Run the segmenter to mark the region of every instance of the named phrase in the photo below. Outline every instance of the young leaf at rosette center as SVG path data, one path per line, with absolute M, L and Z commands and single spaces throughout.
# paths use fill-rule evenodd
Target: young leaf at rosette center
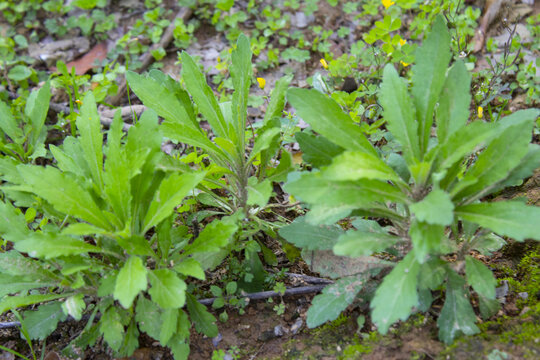
M 119 301 L 124 308 L 130 308 L 136 296 L 142 291 L 146 290 L 147 286 L 147 270 L 143 263 L 141 258 L 136 256 L 130 256 L 118 274 L 114 292 L 114 298 Z
M 420 201 L 409 206 L 410 210 L 418 220 L 431 224 L 443 225 L 447 226 L 453 223 L 453 215 L 454 205 L 449 194 L 443 190 L 435 189 Z
M 79 132 L 79 141 L 81 145 L 85 159 L 91 172 L 92 178 L 97 187 L 101 190 L 103 186 L 103 136 L 101 129 L 100 121 L 95 100 L 92 92 L 88 92 L 85 96 L 80 110 L 80 114 L 76 121 L 76 125 Z
M 424 41 L 422 46 L 418 48 L 415 63 L 413 70 L 412 81 L 413 85 L 411 90 L 416 108 L 418 123 L 418 135 L 420 142 L 420 151 L 422 155 L 426 152 L 433 122 L 433 112 L 444 84 L 446 71 L 451 57 L 450 48 L 450 35 L 441 14 L 435 19 L 431 33 Z
M 462 127 L 466 125 L 469 115 L 469 106 L 471 98 L 470 91 L 470 87 L 471 77 L 462 60 L 458 60 L 449 70 L 443 87 L 440 95 L 436 118 L 437 126 L 437 137 L 440 144 L 444 143 L 448 137 Z
M 401 239 L 399 237 L 390 235 L 382 232 L 377 233 L 361 231 L 350 230 L 345 234 L 340 236 L 337 243 L 333 248 L 334 254 L 343 256 L 356 257 L 364 255 L 370 255 L 376 252 L 382 251 L 392 246 Z
M 229 69 L 233 83 L 234 91 L 232 101 L 232 123 L 235 133 L 236 141 L 244 144 L 244 133 L 246 125 L 247 105 L 252 76 L 252 53 L 249 39 L 244 34 L 240 34 L 237 40 L 236 48 L 232 51 L 231 56 L 232 63 Z M 241 146 L 242 151 L 244 146 Z M 228 136 L 232 138 L 234 136 Z
M 330 166 L 323 170 L 323 177 L 332 180 L 349 180 L 370 179 L 387 180 L 399 183 L 404 184 L 403 180 L 387 165 L 377 156 L 370 153 L 354 151 L 347 151 L 335 157 Z
M 314 328 L 328 321 L 332 321 L 336 319 L 342 311 L 343 311 L 355 300 L 357 293 L 361 290 L 364 285 L 364 281 L 363 277 L 356 277 L 355 276 L 344 278 L 339 280 L 335 283 L 324 288 L 322 294 L 315 296 L 307 313 L 307 324 L 309 328 Z
M 540 215 L 540 207 L 527 205 L 516 201 L 500 201 L 491 203 L 479 203 L 458 207 L 455 210 L 456 215 L 463 219 L 472 222 L 489 229 L 500 235 L 511 237 L 518 241 L 522 241 L 526 239 L 531 239 L 540 240 L 540 232 L 538 226 Z
M 153 301 L 157 303 L 162 309 L 181 308 L 185 302 L 185 292 L 187 287 L 186 283 L 177 276 L 173 271 L 166 269 L 160 269 L 149 272 L 149 276 L 151 287 L 148 292 L 151 296 Z
M 187 173 L 179 175 L 177 174 L 170 175 L 162 181 L 159 188 L 156 192 L 144 220 L 145 225 L 142 233 L 146 233 L 149 229 L 158 224 L 172 213 L 177 205 L 178 206 L 185 196 L 196 187 L 196 185 L 204 179 L 205 172 L 197 172 L 195 173 Z
M 349 115 L 344 113 L 339 104 L 332 99 L 318 91 L 313 89 L 290 88 L 287 92 L 287 99 L 292 106 L 296 109 L 298 116 L 311 125 L 314 130 L 335 144 L 340 146 L 348 150 L 353 150 L 377 154 L 374 148 L 369 142 L 358 126 L 354 123 Z
M 417 306 L 418 302 L 417 283 L 418 283 L 417 276 L 421 265 L 417 261 L 413 250 L 411 251 L 384 279 L 378 288 L 370 304 L 372 310 L 372 317 L 373 321 L 377 326 L 380 333 L 385 335 L 391 325 L 398 320 L 406 320 L 411 313 L 413 307 Z
M 32 126 L 31 143 L 34 147 L 37 146 L 40 141 L 45 141 L 46 133 L 43 128 L 47 115 L 49 107 L 51 95 L 50 86 L 50 82 L 48 81 L 37 91 L 33 91 L 28 98 L 25 107 L 25 114 L 29 119 Z
M 473 288 L 478 294 L 488 299 L 495 299 L 495 289 L 497 282 L 492 272 L 480 261 L 470 256 L 466 256 L 466 267 L 467 281 Z
M 298 217 L 290 224 L 283 227 L 278 231 L 280 236 L 284 238 L 289 242 L 301 248 L 308 250 L 328 250 L 332 249 L 337 239 L 345 233 L 339 226 L 335 225 L 326 226 L 322 225 L 314 225 L 307 223 L 305 217 Z
M 465 289 L 465 280 L 453 271 L 449 269 L 448 273 L 445 302 L 437 322 L 439 329 L 439 338 L 447 344 L 452 343 L 455 338 L 461 333 L 468 335 L 472 335 L 480 331 L 475 324 L 476 320 L 476 316 L 470 303 L 468 293 Z
M 410 167 L 421 158 L 418 130 L 418 123 L 415 118 L 415 112 L 412 101 L 407 90 L 407 86 L 404 81 L 399 76 L 393 65 L 389 64 L 384 68 L 379 100 L 382 105 L 384 110 L 383 114 L 387 124 L 387 128 L 402 146 L 403 156 Z

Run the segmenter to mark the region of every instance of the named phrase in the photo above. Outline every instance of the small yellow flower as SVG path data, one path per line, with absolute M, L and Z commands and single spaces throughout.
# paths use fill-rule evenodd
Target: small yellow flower
M 407 41 L 403 39 L 400 39 L 399 42 L 401 46 L 405 45 Z
M 385 8 L 386 9 L 387 9 L 391 6 L 395 4 L 395 2 L 390 0 L 381 0 L 381 2 Z
M 260 88 L 263 89 L 265 88 L 266 83 L 265 79 L 261 77 L 257 77 L 256 79 Z
M 83 104 L 81 100 L 77 99 L 76 101 L 75 99 L 75 103 L 79 104 L 77 105 L 82 105 Z
M 328 69 L 328 64 L 325 59 L 322 58 L 321 57 L 320 62 L 324 69 Z
M 478 118 L 482 118 L 483 116 L 483 109 L 480 105 L 477 110 Z
M 401 64 L 405 67 L 409 66 L 411 64 L 409 63 L 405 63 L 407 62 L 400 61 Z

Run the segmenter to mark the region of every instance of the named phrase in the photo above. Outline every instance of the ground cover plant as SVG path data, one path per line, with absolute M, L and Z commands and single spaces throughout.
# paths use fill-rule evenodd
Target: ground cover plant
M 508 8 L 481 8 L 476 2 L 446 1 L 270 1 L 174 0 L 94 1 L 27 0 L 0 3 L 0 229 L 0 354 L 6 358 L 120 357 L 193 359 L 334 357 L 347 359 L 379 353 L 386 358 L 483 357 L 537 357 L 538 279 L 538 173 L 540 154 L 538 140 L 537 11 L 525 6 L 517 17 Z M 500 344 L 485 343 L 500 336 Z

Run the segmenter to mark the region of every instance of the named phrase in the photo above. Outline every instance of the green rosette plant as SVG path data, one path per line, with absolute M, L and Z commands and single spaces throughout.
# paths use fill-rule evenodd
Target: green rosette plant
M 248 241 L 240 241 L 236 244 L 235 251 L 244 251 L 246 260 L 244 264 L 250 274 L 241 284 L 242 289 L 248 291 L 261 291 L 265 275 L 258 253 L 262 252 L 267 263 L 277 264 L 276 256 L 257 236 L 263 231 L 275 238 L 277 225 L 264 219 L 264 212 L 273 206 L 269 203 L 273 190 L 272 182 L 285 181 L 287 173 L 292 170 L 292 157 L 287 151 L 280 151 L 282 140 L 281 132 L 282 126 L 281 119 L 285 102 L 285 93 L 291 80 L 290 75 L 278 80 L 273 91 L 263 120 L 257 130 L 246 128 L 248 95 L 253 81 L 250 42 L 246 36 L 240 35 L 231 55 L 232 62 L 230 72 L 234 90 L 231 101 L 218 101 L 199 66 L 187 52 L 181 53 L 181 83 L 157 70 L 150 71 L 146 77 L 129 71 L 126 75 L 129 86 L 142 102 L 164 119 L 160 129 L 166 138 L 192 146 L 196 155 L 208 157 L 207 176 L 198 187 L 202 192 L 197 199 L 202 203 L 218 209 L 224 214 L 245 213 L 245 219 L 239 237 Z M 171 158 L 167 168 L 174 168 L 183 162 Z M 201 121 L 206 120 L 209 128 Z M 206 166 L 200 163 L 193 166 Z M 224 257 L 229 252 L 223 251 Z
M 139 333 L 143 332 L 170 348 L 176 359 L 186 359 L 189 354 L 189 334 L 193 323 L 196 330 L 212 337 L 218 332 L 214 317 L 188 292 L 188 277 L 205 280 L 205 272 L 215 256 L 221 258 L 221 251 L 228 246 L 237 230 L 240 216 L 217 219 L 210 223 L 193 239 L 187 227 L 176 224 L 176 209 L 186 197 L 191 195 L 207 174 L 203 171 L 190 171 L 187 165 L 182 173 L 163 170 L 159 165 L 168 157 L 160 150 L 163 138 L 160 132 L 157 113 L 147 110 L 124 138 L 120 113 L 116 112 L 105 146 L 93 93 L 85 95 L 76 124 L 79 136 L 66 138 L 61 146 L 49 146 L 55 163 L 46 167 L 19 163 L 10 157 L 0 158 L 0 177 L 5 181 L 0 188 L 6 197 L 0 203 L 0 233 L 9 251 L 0 253 L 0 313 L 40 303 L 36 310 L 23 312 L 24 322 L 32 339 L 45 339 L 69 315 L 78 321 L 89 314 L 85 329 L 66 350 L 71 355 L 82 356 L 75 350 L 93 346 L 101 336 L 117 356 L 130 356 L 138 346 Z M 12 205 L 11 200 L 19 207 L 31 207 L 38 210 L 36 221 Z
M 385 67 L 379 97 L 387 130 L 400 145 L 400 151 L 383 157 L 334 100 L 315 90 L 294 88 L 287 91 L 287 99 L 297 112 L 321 137 L 306 135 L 296 136 L 315 165 L 313 171 L 291 173 L 284 189 L 308 205 L 310 212 L 279 231 L 287 240 L 307 250 L 332 250 L 336 255 L 358 258 L 386 252 L 396 259 L 370 299 L 372 321 L 384 335 L 397 320 L 406 320 L 414 311 L 428 311 L 434 299 L 433 295 L 445 290 L 444 304 L 438 316 L 439 338 L 449 344 L 460 334 L 470 335 L 478 332 L 476 315 L 470 301 L 472 289 L 477 295 L 481 316 L 488 317 L 497 311 L 498 303 L 495 297 L 496 280 L 489 268 L 471 254 L 474 250 L 486 255 L 505 244 L 502 236 L 517 240 L 540 239 L 538 228 L 540 209 L 520 201 L 484 201 L 486 197 L 510 186 L 518 185 L 540 165 L 540 146 L 531 143 L 532 130 L 539 111 L 535 109 L 518 111 L 496 122 L 468 121 L 470 101 L 470 76 L 461 59 L 448 68 L 451 58 L 449 33 L 442 17 L 438 17 L 431 32 L 417 52 L 410 89 L 391 64 Z M 340 279 L 317 296 L 308 312 L 307 324 L 312 327 L 336 318 L 370 282 L 360 274 Z M 335 223 L 349 218 L 347 230 Z

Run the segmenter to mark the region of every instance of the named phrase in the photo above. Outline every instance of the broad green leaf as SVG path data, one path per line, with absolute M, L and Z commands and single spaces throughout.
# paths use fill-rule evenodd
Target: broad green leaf
M 299 144 L 302 151 L 302 157 L 303 161 L 309 163 L 315 168 L 319 168 L 326 165 L 330 165 L 333 159 L 345 150 L 341 147 L 336 145 L 322 136 L 311 135 L 304 132 L 297 132 L 295 135 L 295 139 Z
M 58 284 L 55 282 L 44 282 L 39 279 L 36 280 L 29 276 L 19 275 L 10 275 L 0 271 L 0 298 L 6 295 L 12 294 L 37 288 L 48 287 L 53 287 Z M 4 259 L 0 258 L 0 262 Z
M 81 145 L 85 159 L 89 167 L 95 184 L 102 190 L 103 180 L 102 176 L 103 170 L 103 136 L 101 130 L 100 121 L 94 97 L 92 92 L 88 92 L 84 98 L 76 124 L 79 134 L 79 141 Z
M 187 296 L 186 303 L 189 314 L 191 320 L 194 325 L 197 332 L 202 333 L 209 337 L 214 337 L 218 335 L 218 329 L 215 323 L 216 320 L 212 314 L 207 311 L 205 306 L 199 303 L 194 296 L 188 293 Z
M 256 205 L 260 207 L 264 207 L 268 202 L 272 193 L 273 188 L 272 186 L 272 182 L 268 179 L 263 180 L 262 182 L 257 182 L 257 177 L 250 177 L 248 180 L 248 194 L 247 205 Z
M 99 227 L 94 226 L 90 224 L 81 222 L 79 223 L 73 223 L 64 228 L 61 232 L 61 234 L 66 235 L 71 235 L 82 236 L 98 234 L 109 234 L 109 232 Z
M 468 335 L 472 335 L 480 331 L 475 324 L 476 320 L 476 316 L 472 307 L 469 301 L 469 295 L 465 288 L 465 280 L 453 271 L 449 270 L 446 288 L 446 296 L 444 305 L 437 321 L 439 329 L 439 338 L 447 344 L 452 343 L 455 338 L 461 333 Z
M 258 154 L 262 151 L 268 149 L 272 144 L 274 140 L 280 133 L 280 128 L 270 128 L 262 133 L 262 134 L 255 139 L 254 145 L 252 150 L 247 161 L 248 163 L 252 161 L 255 157 Z
M 165 346 L 172 336 L 176 333 L 177 329 L 178 316 L 179 310 L 177 309 L 166 309 L 161 315 L 161 327 L 159 340 L 161 345 Z
M 65 314 L 69 315 L 75 319 L 75 320 L 79 321 L 81 320 L 83 311 L 86 309 L 86 305 L 83 299 L 84 295 L 83 293 L 68 297 L 62 304 L 61 307 Z
M 415 112 L 412 101 L 407 90 L 407 86 L 402 78 L 401 79 L 392 64 L 388 64 L 384 68 L 379 100 L 382 105 L 384 110 L 383 114 L 388 129 L 396 139 L 402 146 L 403 156 L 409 166 L 412 165 L 422 158 L 420 150 L 419 136 L 417 132 L 419 125 L 415 118 Z
M 148 240 L 144 236 L 138 235 L 131 235 L 133 236 L 125 237 L 121 236 L 116 238 L 118 245 L 125 249 L 128 254 L 133 255 L 137 255 L 156 256 L 152 249 Z
M 146 77 L 131 71 L 126 72 L 127 81 L 130 87 L 146 106 L 154 110 L 160 116 L 169 121 L 182 124 L 192 130 L 200 133 L 200 129 L 192 122 L 181 101 L 171 91 L 151 77 Z
M 231 56 L 232 63 L 229 70 L 231 74 L 234 90 L 232 101 L 232 124 L 235 131 L 235 141 L 243 144 L 238 148 L 243 149 L 244 135 L 246 124 L 247 106 L 249 91 L 251 85 L 252 73 L 252 61 L 251 63 L 252 54 L 249 40 L 244 34 L 240 34 L 237 40 L 236 48 L 232 51 Z M 233 138 L 232 132 L 228 138 Z
M 175 360 L 188 360 L 190 352 L 190 347 L 189 343 L 186 343 L 186 340 L 181 338 L 177 333 L 175 336 L 173 336 L 167 346 L 171 351 Z
M 448 136 L 446 142 L 440 145 L 440 148 L 436 148 L 438 150 L 438 158 L 436 171 L 442 171 L 451 167 L 458 161 L 462 161 L 464 157 L 481 149 L 490 141 L 495 133 L 495 126 L 491 123 L 486 123 L 479 121 L 475 121 L 461 128 L 452 134 Z
M 467 281 L 473 288 L 478 294 L 488 299 L 495 299 L 495 289 L 497 282 L 491 270 L 490 270 L 480 261 L 470 256 L 466 256 L 466 267 Z
M 12 115 L 10 107 L 0 100 L 0 129 L 15 142 L 19 142 L 22 137 L 24 136 L 22 131 L 18 123 Z
M 478 300 L 479 298 L 479 308 L 482 318 L 485 320 L 489 319 L 490 317 L 494 315 L 498 312 L 500 308 L 500 304 L 498 300 L 496 299 L 488 299 L 480 295 L 479 294 Z
M 271 93 L 270 101 L 267 107 L 264 118 L 263 123 L 265 124 L 272 119 L 276 117 L 281 117 L 284 109 L 286 92 L 292 79 L 292 75 L 288 75 L 283 77 L 276 82 L 274 88 Z
M 119 351 L 119 355 L 125 356 L 129 356 L 133 355 L 134 351 L 139 348 L 139 343 L 138 339 L 140 334 L 134 321 L 131 321 L 128 327 L 123 340 L 121 347 Z
M 411 90 L 414 100 L 418 122 L 418 135 L 420 142 L 420 153 L 422 158 L 427 149 L 433 121 L 433 113 L 445 81 L 445 74 L 451 57 L 450 48 L 450 35 L 441 14 L 435 18 L 432 30 L 428 37 L 423 41 L 423 45 L 417 49 L 413 70 L 412 81 L 413 85 Z M 468 102 L 463 105 L 468 108 Z M 469 93 L 468 87 L 465 94 Z
M 314 328 L 328 321 L 333 321 L 355 300 L 357 293 L 361 290 L 364 285 L 365 281 L 362 277 L 348 277 L 338 280 L 333 284 L 325 287 L 320 295 L 315 296 L 307 313 L 307 324 L 309 328 Z
M 17 81 L 22 81 L 29 78 L 32 74 L 32 72 L 29 67 L 19 64 L 10 69 L 7 77 L 12 80 Z
M 30 257 L 39 258 L 50 259 L 61 256 L 65 256 L 76 255 L 91 252 L 100 252 L 101 249 L 93 245 L 87 243 L 82 240 L 54 233 L 41 233 L 35 232 L 25 239 L 13 244 L 16 250 L 27 253 Z
M 131 214 L 131 177 L 139 171 L 142 164 L 134 165 L 135 169 L 129 165 L 125 152 L 125 148 L 121 147 L 122 127 L 122 120 L 120 112 L 117 111 L 107 135 L 107 140 L 106 157 L 103 176 L 104 188 L 104 197 L 106 197 L 116 216 L 125 224 L 128 220 Z M 149 149 L 142 149 L 144 152 L 140 154 L 141 159 L 146 159 Z
M 526 155 L 522 158 L 519 165 L 510 171 L 510 172 L 503 181 L 499 183 L 494 192 L 501 190 L 509 186 L 515 186 L 523 184 L 523 179 L 530 177 L 536 169 L 540 167 L 540 145 L 532 143 L 528 145 L 528 151 Z
M 414 249 L 416 259 L 420 264 L 424 263 L 428 255 L 437 255 L 440 251 L 441 242 L 444 237 L 444 226 L 435 224 L 426 223 L 415 219 L 413 220 L 409 229 L 409 233 Z
M 334 253 L 337 255 L 353 257 L 372 255 L 375 252 L 383 251 L 393 245 L 401 239 L 401 238 L 381 232 L 374 232 L 350 230 L 345 234 L 340 236 L 337 243 L 333 248 Z
M 50 86 L 50 82 L 48 81 L 37 91 L 33 91 L 28 98 L 25 108 L 25 114 L 28 118 L 32 127 L 32 131 L 30 135 L 30 142 L 34 147 L 40 142 L 45 141 L 46 133 L 43 128 L 47 115 L 49 107 L 51 95 Z
M 433 190 L 425 197 L 420 201 L 409 206 L 410 209 L 417 219 L 423 222 L 434 225 L 450 225 L 453 221 L 453 215 L 454 205 L 448 193 L 439 189 Z
M 471 197 L 478 198 L 485 196 L 494 191 L 497 182 L 506 178 L 512 169 L 514 169 L 528 152 L 528 145 L 531 140 L 531 133 L 533 124 L 532 119 L 525 118 L 526 121 L 517 122 L 513 125 L 507 126 L 502 134 L 492 141 L 488 146 L 478 157 L 475 162 L 468 170 L 462 181 L 464 186 L 458 186 L 452 190 L 452 194 L 455 201 Z M 476 180 L 469 185 L 465 185 L 472 179 Z
M 534 206 L 528 206 L 520 202 L 510 201 L 499 201 L 491 203 L 478 203 L 457 207 L 455 211 L 456 215 L 465 220 L 472 222 L 489 229 L 502 236 L 507 236 L 513 238 L 518 241 L 522 241 L 526 239 L 531 239 L 540 240 L 540 231 L 538 231 L 538 225 L 540 217 L 540 207 Z
M 426 289 L 435 290 L 440 287 L 443 282 L 446 278 L 447 266 L 446 262 L 438 258 L 433 258 L 428 261 L 422 264 L 419 273 L 418 285 L 419 289 Z
M 162 181 L 159 188 L 156 192 L 144 219 L 144 228 L 143 233 L 146 233 L 149 229 L 158 224 L 167 217 L 171 215 L 174 210 L 189 193 L 195 188 L 198 183 L 204 179 L 205 173 L 203 172 L 197 172 L 195 173 L 187 173 L 179 175 L 177 174 L 170 175 Z
M 420 269 L 420 265 L 417 261 L 413 250 L 384 278 L 384 279 L 377 289 L 375 295 L 371 301 L 370 307 L 372 308 L 372 320 L 377 326 L 380 333 L 386 334 L 390 326 L 398 320 L 406 320 L 411 313 L 413 307 L 418 305 L 417 281 L 417 276 Z
M 183 260 L 179 263 L 174 266 L 174 270 L 184 275 L 194 277 L 200 280 L 205 280 L 205 275 L 204 270 L 201 265 L 198 261 L 192 258 L 188 258 Z
M 292 106 L 296 109 L 298 116 L 311 125 L 314 130 L 329 140 L 345 149 L 376 154 L 375 150 L 360 129 L 358 125 L 354 123 L 349 115 L 343 112 L 341 108 L 334 100 L 314 89 L 309 89 L 292 88 L 287 91 L 287 99 Z
M 344 204 L 359 208 L 372 205 L 372 203 L 377 201 L 382 202 L 389 201 L 402 203 L 406 201 L 405 195 L 397 188 L 385 182 L 376 180 L 342 181 L 331 181 L 324 178 L 321 173 L 304 173 L 297 179 L 293 181 L 289 181 L 285 186 L 285 190 L 302 200 L 311 204 L 323 203 L 329 205 L 340 204 Z
M 498 250 L 508 243 L 501 237 L 493 233 L 491 233 L 481 237 L 475 241 L 473 248 L 483 255 L 487 256 L 491 256 L 493 252 Z
M 44 294 L 46 295 L 36 294 L 24 296 L 8 296 L 0 300 L 0 314 L 2 314 L 8 310 L 24 307 L 30 305 L 42 303 L 66 297 L 65 293 L 60 294 Z
M 147 334 L 155 340 L 159 340 L 160 336 L 161 328 L 161 310 L 158 305 L 142 296 L 139 296 L 137 300 L 136 311 L 135 318 L 138 323 L 139 329 Z
M 113 350 L 118 351 L 123 342 L 124 334 L 125 330 L 122 324 L 120 315 L 115 307 L 109 307 L 102 316 L 100 320 L 100 331 L 103 335 L 104 339 L 107 343 Z
M 235 234 L 239 227 L 234 223 L 228 223 L 224 221 L 216 219 L 206 226 L 195 240 L 185 248 L 184 256 L 199 253 L 217 252 L 222 248 L 229 244 L 231 237 Z M 194 259 L 199 260 L 196 255 Z
M 18 252 L 14 250 L 3 252 L 0 253 L 0 273 L 4 275 L 17 276 L 27 276 L 35 281 L 38 280 L 42 282 L 45 282 L 57 279 L 57 276 L 47 269 L 48 265 L 22 255 Z
M 120 270 L 116 279 L 116 283 L 114 293 L 114 299 L 118 300 L 125 309 L 130 308 L 135 298 L 141 291 L 145 291 L 147 288 L 147 270 L 143 263 L 141 258 L 137 256 L 130 256 L 123 266 Z
M 223 164 L 227 163 L 222 160 L 228 158 L 227 157 L 224 152 L 217 146 L 213 143 L 201 132 L 188 127 L 183 124 L 171 122 L 164 122 L 161 126 L 163 132 L 167 138 L 198 147 L 204 150 L 215 157 L 221 158 Z
M 67 316 L 62 309 L 61 302 L 52 302 L 46 304 L 40 305 L 38 309 L 34 311 L 25 311 L 23 315 L 24 319 L 24 324 L 31 339 L 38 340 L 45 340 L 57 327 L 59 322 L 66 320 Z
M 471 100 L 470 87 L 471 77 L 466 68 L 463 61 L 459 60 L 449 69 L 444 85 L 440 94 L 439 105 L 436 112 L 437 132 L 437 137 L 440 144 L 444 143 L 449 137 L 459 129 L 466 125 L 469 115 L 469 105 Z
M 50 166 L 44 167 L 28 165 L 19 165 L 18 170 L 27 185 L 31 187 L 33 192 L 49 202 L 58 210 L 68 215 L 78 217 L 83 220 L 107 230 L 112 230 L 112 227 L 104 214 L 88 192 L 82 188 L 77 179 L 66 173 L 62 173 L 57 169 Z
M 151 296 L 153 301 L 159 305 L 163 309 L 175 309 L 183 307 L 185 302 L 185 292 L 187 287 L 185 282 L 179 278 L 173 271 L 166 269 L 160 269 L 149 272 L 149 277 L 151 288 L 147 291 Z
M 7 202 L 0 201 L 0 234 L 5 240 L 15 242 L 26 238 L 31 232 L 28 228 L 23 214 L 17 211 L 15 207 L 11 203 Z M 2 256 L 1 252 L 0 256 Z
M 330 180 L 336 180 L 340 181 L 366 179 L 373 179 L 403 183 L 403 180 L 387 165 L 377 156 L 369 153 L 354 151 L 346 151 L 336 156 L 330 166 L 323 171 L 323 177 Z
M 190 55 L 183 51 L 181 55 L 182 65 L 182 78 L 186 85 L 188 91 L 197 105 L 198 109 L 211 126 L 216 136 L 227 138 L 227 125 L 218 103 L 212 89 L 207 85 L 205 75 L 200 71 L 199 67 L 191 57 Z
M 306 222 L 306 217 L 297 217 L 292 223 L 281 228 L 278 232 L 280 236 L 281 236 L 289 242 L 300 248 L 308 250 L 329 250 L 333 248 L 337 240 L 344 232 L 339 226 L 335 225 L 326 226 L 322 225 L 313 225 Z

